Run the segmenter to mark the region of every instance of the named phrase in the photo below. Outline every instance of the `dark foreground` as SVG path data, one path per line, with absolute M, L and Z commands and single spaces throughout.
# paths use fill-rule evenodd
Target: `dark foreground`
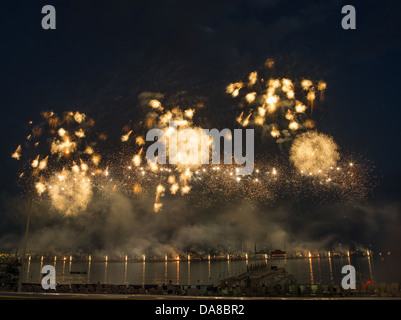
M 41 284 L 23 283 L 19 293 L 17 284 L 0 285 L 0 298 L 28 298 L 32 297 L 47 298 L 56 298 L 58 297 L 80 299 L 100 299 L 124 299 L 128 298 L 143 299 L 184 299 L 192 297 L 205 298 L 228 298 L 241 299 L 245 298 L 270 299 L 330 299 L 347 298 L 351 299 L 356 298 L 382 298 L 401 299 L 401 294 L 398 282 L 391 285 L 384 284 L 378 285 L 374 284 L 362 285 L 358 284 L 355 290 L 343 290 L 341 286 L 333 285 L 288 285 L 269 287 L 258 286 L 225 288 L 212 286 L 182 286 L 176 285 L 172 286 L 146 285 L 129 285 L 93 284 L 58 284 L 55 290 L 46 290 L 42 288 Z
M 377 295 L 369 296 L 360 296 L 356 295 L 348 296 L 337 296 L 329 297 L 309 296 L 297 297 L 293 296 L 281 297 L 229 297 L 205 296 L 188 296 L 166 295 L 135 294 L 131 295 L 121 294 L 118 295 L 114 294 L 82 294 L 60 293 L 28 293 L 6 292 L 0 292 L 0 300 L 60 300 L 184 300 L 207 300 L 212 301 L 227 300 L 227 299 L 235 301 L 248 300 L 256 300 L 260 301 L 267 300 L 350 300 L 348 301 L 357 300 L 401 300 L 401 297 L 378 297 Z

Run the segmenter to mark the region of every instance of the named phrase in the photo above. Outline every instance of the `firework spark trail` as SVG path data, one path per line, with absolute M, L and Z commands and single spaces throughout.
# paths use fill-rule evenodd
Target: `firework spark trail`
M 161 209 L 162 205 L 163 204 L 159 202 L 159 199 L 164 196 L 164 194 L 165 188 L 160 184 L 159 184 L 156 189 L 156 196 L 154 206 L 154 211 L 157 212 Z
M 21 145 L 19 145 L 15 151 L 11 156 L 11 157 L 16 159 L 19 160 L 21 156 Z

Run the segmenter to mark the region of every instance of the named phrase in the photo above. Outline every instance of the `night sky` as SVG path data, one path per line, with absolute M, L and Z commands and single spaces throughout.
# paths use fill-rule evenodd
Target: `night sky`
M 207 97 L 209 113 L 204 114 L 206 118 L 217 114 L 215 125 L 225 126 L 226 115 L 232 117 L 232 99 L 225 94 L 225 85 L 243 78 L 263 65 L 267 58 L 274 59 L 276 76 L 294 79 L 306 78 L 326 81 L 328 87 L 324 102 L 315 115 L 319 130 L 333 136 L 342 150 L 359 154 L 372 163 L 378 186 L 371 197 L 399 203 L 401 171 L 400 167 L 401 111 L 399 104 L 401 64 L 400 17 L 401 5 L 400 1 L 297 1 L 275 0 L 187 1 L 9 1 L 1 6 L 0 33 L 0 57 L 1 145 L 2 149 L 0 186 L 3 197 L 18 194 L 17 172 L 21 165 L 9 156 L 26 136 L 26 122 L 39 118 L 41 111 L 50 109 L 55 111 L 80 110 L 94 117 L 105 130 L 119 136 L 128 119 L 135 119 L 138 94 L 145 91 L 161 92 L 168 96 L 185 90 L 190 95 Z M 47 4 L 54 5 L 57 15 L 57 30 L 43 30 L 41 26 L 41 7 Z M 348 4 L 354 5 L 356 10 L 356 30 L 343 30 L 341 8 Z

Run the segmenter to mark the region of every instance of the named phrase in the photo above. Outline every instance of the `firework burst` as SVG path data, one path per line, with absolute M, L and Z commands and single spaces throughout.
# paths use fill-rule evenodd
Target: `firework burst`
M 232 164 L 216 165 L 209 162 L 212 141 L 199 126 L 198 111 L 205 105 L 196 101 L 189 103 L 183 108 L 175 104 L 162 105 L 163 96 L 141 95 L 145 109 L 144 117 L 133 126 L 125 126 L 119 140 L 111 143 L 122 148 L 117 152 L 111 152 L 108 147 L 100 147 L 108 139 L 106 134 L 93 134 L 94 120 L 79 111 L 67 112 L 60 116 L 51 111 L 42 113 L 42 121 L 36 125 L 30 124 L 32 128 L 27 137 L 26 149 L 19 145 L 10 156 L 16 160 L 27 159 L 24 171 L 18 175 L 29 190 L 34 190 L 40 199 L 49 201 L 54 209 L 66 215 L 73 215 L 85 211 L 95 195 L 106 196 L 113 192 L 123 192 L 130 196 L 152 199 L 154 212 L 164 211 L 162 197 L 183 197 L 195 205 L 206 206 L 216 201 L 230 201 L 237 198 L 264 203 L 285 197 L 297 197 L 305 193 L 324 198 L 332 194 L 344 198 L 363 198 L 368 192 L 367 169 L 360 163 L 356 164 L 341 153 L 333 138 L 317 131 L 311 112 L 316 105 L 316 93 L 320 94 L 321 102 L 327 85 L 321 80 L 316 83 L 307 79 L 296 81 L 286 78 L 261 77 L 255 70 L 244 80 L 227 85 L 226 92 L 238 101 L 238 112 L 233 120 L 236 126 L 261 128 L 264 135 L 279 146 L 290 146 L 277 156 L 256 155 L 254 172 L 249 175 L 240 177 L 236 173 L 237 168 Z M 162 129 L 163 136 L 160 142 L 164 144 L 167 157 L 177 160 L 165 165 L 146 159 L 147 133 L 152 128 Z M 180 139 L 180 130 L 192 129 L 204 143 L 200 144 L 193 140 Z M 200 146 L 195 160 L 188 150 L 195 143 Z M 169 143 L 171 137 L 178 141 L 176 148 L 172 148 Z M 274 62 L 270 59 L 266 66 L 269 72 Z

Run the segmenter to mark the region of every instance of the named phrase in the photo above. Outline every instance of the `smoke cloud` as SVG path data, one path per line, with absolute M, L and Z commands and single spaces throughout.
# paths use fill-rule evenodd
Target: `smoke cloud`
M 269 206 L 239 200 L 216 204 L 205 207 L 194 207 L 188 199 L 165 197 L 163 209 L 155 214 L 152 209 L 152 199 L 141 198 L 137 199 L 131 198 L 116 191 L 107 198 L 96 196 L 85 211 L 73 216 L 64 216 L 50 207 L 45 201 L 34 203 L 31 220 L 27 251 L 48 254 L 79 254 L 140 255 L 144 254 L 161 256 L 183 252 L 205 253 L 253 251 L 255 245 L 257 251 L 264 250 L 285 249 L 289 252 L 296 251 L 359 248 L 366 248 L 373 240 L 388 238 L 392 235 L 396 236 L 399 225 L 400 207 L 398 203 L 380 202 L 365 204 L 350 202 L 315 204 L 285 201 Z M 3 201 L 4 216 L 1 224 L 0 249 L 14 251 L 18 248 L 22 249 L 28 205 L 26 201 L 15 198 L 8 198 Z

